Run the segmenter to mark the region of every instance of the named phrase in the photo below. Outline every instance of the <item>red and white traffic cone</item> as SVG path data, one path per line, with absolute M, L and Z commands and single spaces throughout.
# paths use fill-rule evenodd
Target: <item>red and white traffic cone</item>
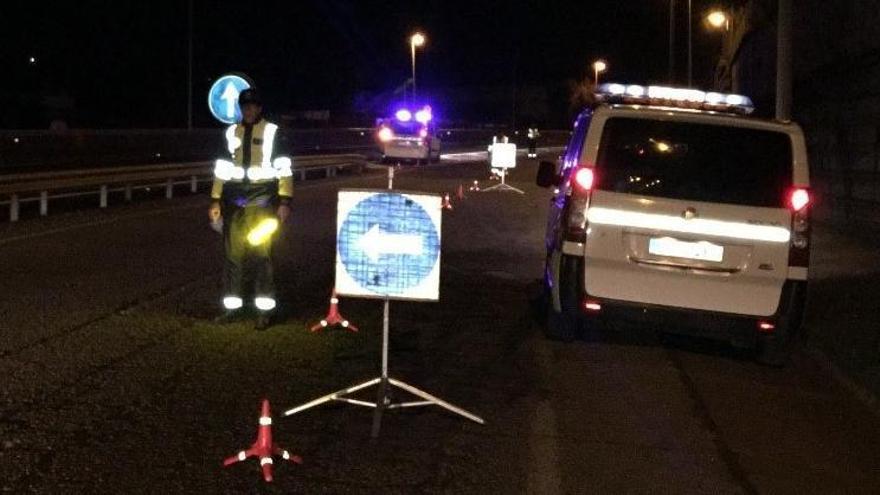
M 339 325 L 348 330 L 353 332 L 357 332 L 358 328 L 352 324 L 339 313 L 338 308 L 339 300 L 335 289 L 334 287 L 331 297 L 329 310 L 327 316 L 315 325 L 311 327 L 310 331 L 315 332 L 329 326 Z
M 465 195 L 464 191 L 463 184 L 459 184 L 457 191 L 457 199 L 460 201 L 464 199 Z
M 263 477 L 266 482 L 271 482 L 273 479 L 272 467 L 274 462 L 272 456 L 278 456 L 287 461 L 298 464 L 302 464 L 302 457 L 295 455 L 291 455 L 288 451 L 281 448 L 273 443 L 271 427 L 272 421 L 269 402 L 267 399 L 263 399 L 257 437 L 255 441 L 249 449 L 240 451 L 239 453 L 224 460 L 224 467 L 243 461 L 251 457 L 255 457 L 259 458 Z

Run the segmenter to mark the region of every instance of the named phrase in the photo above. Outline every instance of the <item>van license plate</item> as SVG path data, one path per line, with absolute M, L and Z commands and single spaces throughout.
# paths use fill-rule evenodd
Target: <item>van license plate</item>
M 724 247 L 704 241 L 694 242 L 682 241 L 669 237 L 651 238 L 649 241 L 649 253 L 654 255 L 663 256 L 667 256 L 713 262 L 721 262 L 723 258 Z

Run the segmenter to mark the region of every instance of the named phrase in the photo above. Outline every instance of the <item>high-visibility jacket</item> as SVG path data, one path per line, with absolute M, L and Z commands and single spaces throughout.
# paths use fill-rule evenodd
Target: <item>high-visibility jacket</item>
M 214 173 L 215 178 L 211 194 L 212 199 L 220 199 L 226 183 L 235 184 L 235 189 L 263 189 L 268 193 L 277 183 L 277 190 L 271 190 L 283 199 L 291 197 L 293 192 L 292 163 L 290 157 L 277 155 L 276 144 L 277 125 L 262 119 L 253 125 L 235 124 L 228 127 L 225 134 L 230 159 L 216 159 Z

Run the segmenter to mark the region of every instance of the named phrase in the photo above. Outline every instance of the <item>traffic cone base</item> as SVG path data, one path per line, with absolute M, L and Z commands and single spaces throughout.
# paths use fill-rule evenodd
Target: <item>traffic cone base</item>
M 452 210 L 453 208 L 450 198 L 450 194 L 446 193 L 443 198 L 443 203 L 442 201 L 441 209 Z
M 330 326 L 340 326 L 352 332 L 358 332 L 358 328 L 352 324 L 339 313 L 338 306 L 339 300 L 334 287 L 331 295 L 329 311 L 326 317 L 310 328 L 310 332 L 316 332 Z
M 259 458 L 264 481 L 269 482 L 273 481 L 273 467 L 274 463 L 273 456 L 279 457 L 286 461 L 298 464 L 302 464 L 302 457 L 294 455 L 273 443 L 271 427 L 272 422 L 269 401 L 263 398 L 257 436 L 251 447 L 225 459 L 223 463 L 224 467 L 244 461 L 249 458 Z

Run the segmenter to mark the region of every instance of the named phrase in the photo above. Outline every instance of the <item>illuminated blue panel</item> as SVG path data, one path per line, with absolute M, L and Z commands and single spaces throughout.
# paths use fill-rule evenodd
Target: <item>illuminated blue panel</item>
M 338 216 L 336 286 L 339 294 L 367 297 L 418 300 L 438 300 L 439 296 L 441 197 L 434 195 L 399 193 L 386 191 L 340 191 Z
M 233 74 L 228 74 L 221 77 L 214 82 L 209 90 L 208 99 L 208 104 L 210 111 L 214 118 L 225 124 L 232 124 L 241 121 L 241 111 L 238 104 L 238 97 L 241 91 L 252 87 L 248 80 L 241 76 Z

